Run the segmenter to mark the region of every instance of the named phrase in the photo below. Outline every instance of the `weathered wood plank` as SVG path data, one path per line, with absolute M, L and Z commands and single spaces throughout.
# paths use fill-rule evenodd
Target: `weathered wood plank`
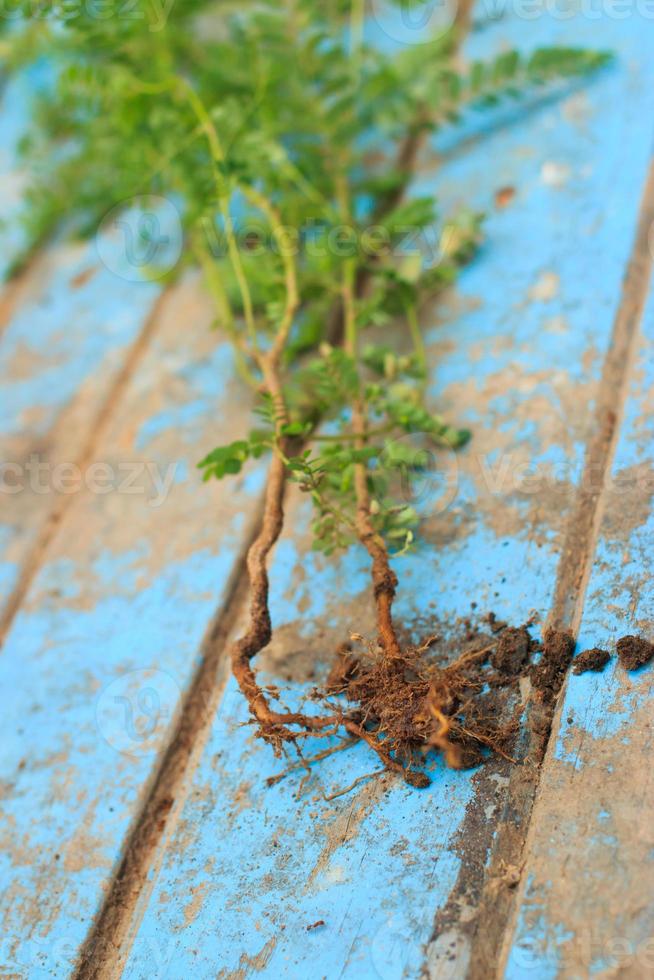
M 84 487 L 63 521 L 9 633 L 0 661 L 0 690 L 12 693 L 6 700 L 0 775 L 4 795 L 0 871 L 3 976 L 66 977 L 98 908 L 132 818 L 140 806 L 160 751 L 174 724 L 179 701 L 199 660 L 203 636 L 229 588 L 230 578 L 248 532 L 260 490 L 256 474 L 229 488 L 203 488 L 193 465 L 203 452 L 243 430 L 246 399 L 233 377 L 232 353 L 209 329 L 211 313 L 194 280 L 175 289 L 165 300 L 151 346 L 113 415 L 93 460 L 110 469 L 97 473 L 96 493 Z
M 640 123 L 652 107 L 652 64 L 640 26 L 632 22 L 555 23 L 539 20 L 538 41 L 617 45 L 622 60 L 616 69 L 581 94 L 530 115 L 502 132 L 493 132 L 438 174 L 428 170 L 420 179 L 440 188 L 441 199 L 488 206 L 496 189 L 509 183 L 518 191 L 513 206 L 494 212 L 489 223 L 490 247 L 463 276 L 459 292 L 429 335 L 432 391 L 440 409 L 475 429 L 475 443 L 460 461 L 456 499 L 445 512 L 439 512 L 439 491 L 434 489 L 424 548 L 397 561 L 404 588 L 397 609 L 408 628 L 428 631 L 431 617 L 447 622 L 469 613 L 471 600 L 513 622 L 522 622 L 534 607 L 545 614 L 554 593 L 557 557 L 583 458 L 600 371 L 633 238 L 651 144 Z M 452 773 L 435 764 L 431 789 L 417 793 L 385 777 L 334 801 L 323 798 L 375 767 L 361 747 L 321 762 L 308 789 L 299 796 L 301 772 L 268 789 L 264 778 L 285 768 L 241 728 L 248 718 L 242 700 L 230 682 L 210 732 L 178 825 L 151 869 L 151 895 L 146 888 L 134 917 L 132 947 L 122 975 L 129 978 L 243 976 L 252 970 L 264 976 L 388 977 L 417 976 L 424 966 L 432 977 L 462 977 L 468 957 L 467 937 L 489 847 L 503 808 L 509 767 L 501 761 L 474 773 Z M 361 594 L 366 584 L 366 563 L 357 551 L 328 566 L 306 549 L 307 507 L 294 501 L 287 534 L 274 555 L 272 603 L 278 635 L 265 660 L 267 680 L 305 682 L 304 691 L 349 629 L 370 630 L 369 610 Z M 520 44 L 535 36 L 531 24 L 516 20 L 488 31 L 475 48 L 505 39 Z M 554 468 L 537 493 L 522 481 L 537 464 Z
M 158 283 L 138 281 L 140 272 L 126 253 L 126 242 L 105 235 L 86 245 L 59 245 L 32 258 L 17 277 L 4 285 L 0 299 L 0 452 L 2 459 L 0 486 L 4 505 L 0 528 L 0 642 L 18 605 L 50 531 L 74 495 L 70 473 L 92 452 L 94 436 L 122 380 L 147 342 L 148 319 L 162 291 Z M 17 147 L 29 121 L 31 99 L 42 87 L 51 84 L 51 69 L 42 62 L 9 78 L 4 88 L 0 108 L 0 279 L 25 245 L 22 192 L 29 179 L 18 160 Z
M 14 311 L 0 342 L 1 432 L 3 516 L 0 525 L 0 621 L 4 630 L 14 610 L 15 591 L 49 522 L 53 521 L 75 493 L 76 473 L 93 446 L 93 439 L 107 403 L 146 327 L 162 288 L 158 284 L 129 282 L 105 267 L 99 260 L 93 243 L 86 245 L 57 246 L 32 264 L 21 287 L 20 306 Z
M 654 970 L 654 864 L 654 834 L 649 816 L 654 800 L 651 757 L 653 672 L 651 665 L 635 672 L 626 672 L 614 658 L 602 673 L 587 673 L 569 678 L 544 769 L 533 820 L 515 918 L 505 953 L 504 976 L 513 980 L 525 976 L 579 978 L 587 976 L 637 978 L 650 976 Z M 652 302 L 645 318 L 615 459 L 604 489 L 605 507 L 579 635 L 578 650 L 601 647 L 615 654 L 615 640 L 628 633 L 654 638 L 654 609 L 651 586 L 651 556 L 654 543 L 652 440 L 654 405 L 654 368 L 651 351 L 654 340 L 654 306 Z

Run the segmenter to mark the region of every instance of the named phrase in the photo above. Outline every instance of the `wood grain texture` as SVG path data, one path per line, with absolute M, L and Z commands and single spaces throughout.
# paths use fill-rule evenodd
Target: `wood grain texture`
M 4 285 L 0 297 L 0 431 L 2 462 L 0 485 L 4 506 L 0 527 L 0 643 L 8 628 L 53 531 L 74 496 L 72 473 L 89 465 L 95 439 L 122 386 L 146 345 L 150 318 L 163 291 L 159 283 L 147 281 L 130 258 L 127 239 L 113 238 L 105 227 L 90 243 L 49 247 L 30 257 L 19 273 Z M 3 220 L 0 229 L 0 277 L 5 276 L 26 245 L 22 195 L 30 180 L 16 149 L 29 124 L 31 99 L 42 89 L 52 85 L 52 71 L 44 61 L 15 75 L 6 83 L 0 107 L 0 202 Z
M 422 503 L 428 515 L 424 548 L 396 562 L 404 586 L 397 608 L 406 627 L 416 635 L 470 613 L 470 601 L 515 623 L 525 620 L 534 607 L 546 615 L 554 594 L 558 558 L 592 426 L 593 406 L 637 224 L 640 199 L 649 164 L 651 136 L 639 123 L 653 99 L 648 45 L 635 24 L 539 23 L 538 41 L 617 45 L 622 63 L 601 80 L 569 98 L 520 115 L 464 132 L 466 155 L 455 154 L 438 175 L 427 165 L 415 189 L 436 189 L 446 211 L 457 199 L 490 208 L 489 246 L 462 278 L 458 293 L 434 313 L 430 332 L 431 393 L 439 410 L 475 429 L 474 445 L 458 459 L 453 500 L 438 476 L 427 488 Z M 270 789 L 264 780 L 285 768 L 248 734 L 242 699 L 229 683 L 193 779 L 190 794 L 166 847 L 157 858 L 134 920 L 131 951 L 121 950 L 113 965 L 124 977 L 307 976 L 343 977 L 464 976 L 488 851 L 506 816 L 509 767 L 501 762 L 477 773 L 451 773 L 435 763 L 431 789 L 417 793 L 385 776 L 338 799 L 325 799 L 375 767 L 361 746 L 321 762 L 306 787 L 300 770 Z M 370 630 L 365 560 L 357 551 L 326 565 L 307 548 L 307 506 L 296 501 L 273 563 L 273 618 L 278 633 L 264 660 L 266 680 L 283 685 L 283 700 L 293 702 L 298 682 L 306 695 L 349 629 Z M 515 19 L 492 29 L 472 45 L 474 51 L 503 42 L 525 43 L 526 23 Z M 493 193 L 506 184 L 516 189 L 514 205 L 493 211 Z
M 88 244 L 58 245 L 36 253 L 13 279 L 4 283 L 0 296 L 0 499 L 3 505 L 0 520 L 0 644 L 4 637 L 53 532 L 75 495 L 76 472 L 83 479 L 101 428 L 147 343 L 151 319 L 162 291 L 159 283 L 146 281 L 120 234 L 114 239 L 108 226 Z M 22 195 L 31 178 L 17 151 L 29 123 L 31 98 L 53 82 L 51 67 L 42 62 L 11 77 L 4 88 L 0 108 L 0 278 L 4 277 L 17 257 L 22 254 L 26 243 Z
M 229 486 L 203 489 L 194 464 L 206 450 L 244 430 L 247 402 L 234 382 L 231 352 L 209 328 L 212 316 L 195 279 L 177 288 L 166 300 L 149 350 L 115 410 L 94 461 L 109 468 L 95 492 L 83 489 L 63 520 L 8 635 L 0 661 L 0 689 L 6 693 L 0 775 L 3 791 L 1 876 L 2 974 L 36 977 L 67 976 L 99 906 L 133 816 L 138 812 L 160 753 L 172 731 L 182 696 L 199 662 L 203 639 L 229 587 L 232 570 L 239 558 L 261 488 L 257 473 Z
M 20 287 L 20 305 L 13 311 L 0 342 L 0 413 L 3 513 L 0 525 L 0 639 L 14 612 L 13 594 L 30 564 L 38 561 L 39 541 L 76 493 L 78 468 L 85 468 L 106 406 L 130 358 L 135 362 L 140 340 L 162 289 L 157 284 L 128 282 L 101 264 L 92 244 L 59 246 L 31 264 Z

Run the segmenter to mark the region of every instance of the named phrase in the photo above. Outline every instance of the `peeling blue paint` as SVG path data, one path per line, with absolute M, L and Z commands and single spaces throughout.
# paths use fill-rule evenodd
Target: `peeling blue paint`
M 51 429 L 62 410 L 86 381 L 111 364 L 135 339 L 160 290 L 154 283 L 127 283 L 97 264 L 90 244 L 80 253 L 78 248 L 72 262 L 59 263 L 45 289 L 15 313 L 5 332 L 0 349 L 0 372 L 3 379 L 3 399 L 0 405 L 0 428 L 5 436 L 23 435 L 26 429 L 36 437 L 45 436 Z M 28 377 L 15 377 L 11 363 L 22 347 L 35 359 Z M 95 274 L 76 290 L 71 288 L 71 279 L 89 269 L 96 269 Z M 39 418 L 27 424 L 25 415 L 32 417 L 35 409 L 40 409 Z

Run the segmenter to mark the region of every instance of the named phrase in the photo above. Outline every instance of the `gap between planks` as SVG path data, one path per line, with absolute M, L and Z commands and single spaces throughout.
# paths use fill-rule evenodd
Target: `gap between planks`
M 165 288 L 155 302 L 142 329 L 128 350 L 120 370 L 105 399 L 101 404 L 78 457 L 75 462 L 82 471 L 89 466 L 125 390 L 148 347 L 158 325 L 160 312 L 168 297 L 170 290 Z M 74 500 L 74 495 L 63 495 L 54 501 L 44 521 L 33 547 L 24 562 L 17 582 L 0 617 L 0 649 L 4 642 L 34 578 L 43 562 L 46 551 Z M 23 281 L 20 277 L 16 282 L 17 295 L 11 294 L 5 301 L 13 305 L 18 294 L 22 294 Z M 57 427 L 66 423 L 65 415 L 57 423 Z M 5 311 L 0 300 L 0 315 Z M 33 273 L 36 266 L 29 265 Z
M 605 504 L 604 484 L 612 464 L 623 415 L 631 369 L 634 363 L 641 323 L 650 286 L 653 258 L 649 245 L 650 230 L 654 225 L 654 162 L 652 158 L 640 204 L 637 228 L 601 376 L 591 433 L 586 448 L 583 470 L 574 508 L 568 520 L 557 572 L 554 596 L 547 625 L 577 635 Z M 512 770 L 503 819 L 496 834 L 485 876 L 486 882 L 500 879 L 505 867 L 520 867 L 530 844 L 532 812 L 539 787 L 542 764 L 551 737 L 551 729 L 547 741 L 538 745 L 538 736 L 531 733 L 525 762 Z M 502 975 L 515 902 L 515 891 L 507 888 L 499 892 L 485 887 L 472 944 L 468 980 L 484 980 Z M 561 691 L 546 720 L 551 727 L 563 698 Z

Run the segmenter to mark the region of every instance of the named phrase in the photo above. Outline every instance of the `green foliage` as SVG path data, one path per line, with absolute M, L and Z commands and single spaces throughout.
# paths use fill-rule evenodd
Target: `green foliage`
M 272 451 L 282 458 L 290 476 L 315 502 L 315 546 L 328 553 L 356 539 L 355 471 L 365 468 L 373 526 L 393 550 L 410 546 L 418 519 L 403 478 L 421 470 L 424 458 L 400 442 L 406 433 L 421 433 L 429 445 L 459 448 L 470 436 L 433 413 L 425 402 L 427 363 L 417 315 L 420 302 L 452 283 L 480 245 L 482 216 L 465 210 L 440 221 L 433 198 L 400 199 L 409 177 L 399 149 L 410 136 L 453 122 L 465 111 L 597 69 L 607 60 L 602 53 L 544 48 L 525 58 L 513 50 L 460 72 L 455 66 L 455 32 L 389 54 L 361 41 L 363 3 L 343 0 L 184 1 L 170 4 L 139 0 L 98 17 L 92 4 L 41 3 L 38 22 L 29 20 L 33 0 L 18 0 L 25 17 L 0 44 L 4 67 L 13 71 L 45 54 L 52 68 L 53 84 L 36 98 L 33 127 L 22 145 L 34 178 L 28 193 L 30 247 L 62 225 L 72 233 L 91 234 L 109 209 L 149 194 L 168 197 L 180 207 L 185 248 L 176 272 L 199 262 L 216 306 L 216 324 L 234 344 L 240 374 L 258 393 L 259 426 L 246 438 L 213 450 L 199 464 L 204 480 L 239 474 L 247 461 Z M 352 431 L 355 411 L 365 417 L 364 433 Z M 271 386 L 269 352 L 280 349 Z
M 198 463 L 198 467 L 203 471 L 202 475 L 205 482 L 212 478 L 221 479 L 226 476 L 240 473 L 245 462 L 250 459 L 257 459 L 268 449 L 272 448 L 272 440 L 266 441 L 265 434 L 254 431 L 248 439 L 235 441 L 228 445 L 214 449 L 202 460 Z

